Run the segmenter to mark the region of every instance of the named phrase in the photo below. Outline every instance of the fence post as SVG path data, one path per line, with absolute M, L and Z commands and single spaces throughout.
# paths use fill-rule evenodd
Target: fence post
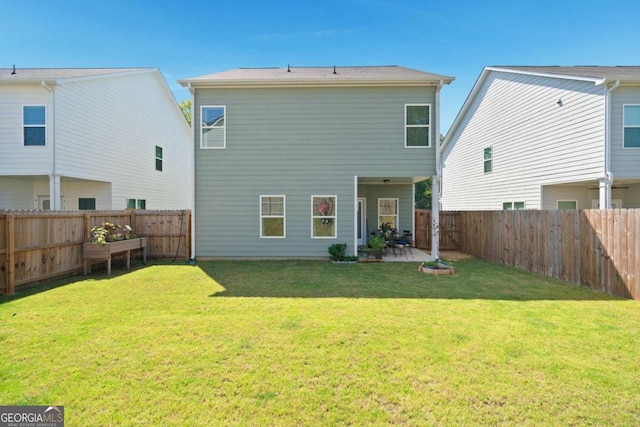
M 6 293 L 12 296 L 15 292 L 15 229 L 14 214 L 7 214 L 6 217 L 5 227 L 6 249 L 6 266 L 7 270 L 6 275 Z

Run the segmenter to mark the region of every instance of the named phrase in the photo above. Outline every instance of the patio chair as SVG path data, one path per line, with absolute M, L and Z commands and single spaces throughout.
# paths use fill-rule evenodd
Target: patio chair
M 408 249 L 413 258 L 413 255 L 411 249 L 412 237 L 412 233 L 408 230 L 404 230 L 403 232 L 403 236 L 396 241 L 397 246 L 400 247 L 401 245 L 401 250 L 403 250 L 408 259 L 406 252 L 407 248 Z

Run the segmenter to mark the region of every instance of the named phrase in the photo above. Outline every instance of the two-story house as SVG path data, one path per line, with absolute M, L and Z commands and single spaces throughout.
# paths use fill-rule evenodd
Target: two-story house
M 442 208 L 451 210 L 630 208 L 640 208 L 640 67 L 622 66 L 498 66 L 484 68 L 442 144 L 443 183 L 442 188 Z
M 161 73 L 153 68 L 103 69 L 14 69 L 0 69 L 0 209 L 123 209 L 127 208 L 176 209 L 191 207 L 191 178 L 190 129 Z
M 332 243 L 348 243 L 348 253 L 356 253 L 358 246 L 366 244 L 368 236 L 384 222 L 400 230 L 414 230 L 414 183 L 436 176 L 439 141 L 439 96 L 441 87 L 453 78 L 397 66 L 303 68 L 302 67 L 238 69 L 178 81 L 192 92 L 195 164 L 194 254 L 200 257 L 323 257 Z

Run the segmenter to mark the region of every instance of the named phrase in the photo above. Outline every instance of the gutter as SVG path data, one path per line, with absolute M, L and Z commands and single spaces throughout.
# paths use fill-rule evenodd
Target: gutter
M 604 152 L 604 175 L 601 181 L 600 187 L 604 187 L 604 193 L 603 195 L 601 189 L 600 202 L 600 209 L 604 208 L 607 209 L 611 208 L 611 187 L 614 180 L 614 176 L 611 170 L 611 100 L 611 93 L 618 88 L 620 84 L 620 80 L 616 80 L 612 86 L 608 88 L 605 85 L 605 129 Z M 602 206 L 603 196 L 604 196 L 604 206 Z
M 48 85 L 46 81 L 42 80 L 40 83 L 43 88 L 52 94 L 51 123 L 51 133 L 50 131 L 51 139 L 50 143 L 51 149 L 51 173 L 49 174 L 50 186 L 50 201 L 52 210 L 61 210 L 60 183 L 60 179 L 57 175 L 56 161 L 55 122 L 56 101 L 54 88 Z

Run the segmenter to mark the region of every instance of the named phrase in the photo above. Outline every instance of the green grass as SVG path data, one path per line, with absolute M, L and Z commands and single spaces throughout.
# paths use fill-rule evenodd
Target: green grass
M 619 299 L 580 287 L 474 259 L 455 262 L 457 275 L 435 277 L 417 272 L 417 264 L 396 263 L 344 265 L 310 261 L 202 262 L 197 266 L 157 265 L 110 277 L 96 275 L 30 290 L 0 303 L 0 405 L 64 405 L 67 425 L 388 425 L 637 425 L 640 419 L 640 303 Z

